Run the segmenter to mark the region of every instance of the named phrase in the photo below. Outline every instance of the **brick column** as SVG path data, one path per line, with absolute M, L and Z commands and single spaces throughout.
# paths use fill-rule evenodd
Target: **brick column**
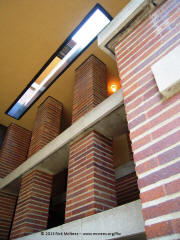
M 126 134 L 127 142 L 128 146 L 128 150 L 129 156 L 130 161 L 133 161 L 133 154 L 132 149 L 132 145 L 130 137 L 130 133 L 129 130 Z
M 173 49 L 180 44 L 180 1 L 168 0 L 138 26 L 123 40 L 117 45 L 116 50 L 117 63 L 120 74 L 128 123 L 136 167 L 136 172 L 138 176 L 138 183 L 139 187 L 146 232 L 148 239 L 180 239 L 180 143 L 180 93 L 164 102 L 158 91 L 151 69 L 152 64 L 156 62 Z
M 112 147 L 112 141 L 100 134 L 94 131 L 90 131 L 80 138 L 77 138 L 70 146 L 70 153 L 68 171 L 68 178 L 66 202 L 65 221 L 68 222 L 94 214 L 111 208 L 117 205 L 115 186 L 115 178 L 113 158 Z M 74 94 L 73 109 L 73 122 L 94 108 L 98 104 L 104 100 L 107 96 L 106 73 L 106 66 L 99 59 L 92 55 L 87 60 L 76 69 Z
M 139 191 L 137 183 L 137 177 L 135 172 L 133 172 L 123 177 L 117 178 L 116 181 L 116 187 L 117 197 L 118 205 L 122 205 L 136 200 L 139 199 Z
M 14 211 L 16 203 L 16 196 L 0 191 L 0 239 L 3 240 L 7 240 L 8 238 L 11 225 L 14 213 Z
M 61 118 L 63 107 L 62 103 L 51 97 L 48 97 L 38 108 L 38 110 L 32 134 L 32 137 L 28 155 L 29 157 L 38 151 L 60 134 L 60 130 Z
M 115 181 L 114 165 L 113 160 L 112 145 L 112 141 L 103 136 L 95 131 L 91 131 L 85 135 L 81 138 L 72 143 L 70 147 L 70 154 L 68 170 L 68 182 L 67 186 L 66 207 L 65 216 L 66 222 L 69 222 L 78 219 L 115 207 L 117 204 L 116 198 Z
M 37 170 L 33 170 L 24 175 L 21 182 L 21 186 L 18 199 L 13 225 L 10 238 L 11 239 L 22 237 L 29 234 L 41 231 L 46 229 L 48 217 L 49 205 L 50 198 L 51 194 L 52 180 L 52 175 Z
M 31 131 L 28 130 L 17 125 L 13 123 L 11 124 L 10 124 L 7 130 L 0 152 L 0 178 L 3 178 L 10 173 L 26 160 L 30 142 L 31 136 Z M 0 191 L 0 239 L 4 240 L 8 239 L 8 237 L 11 226 L 14 211 L 16 203 L 16 196 Z
M 106 74 L 106 68 L 105 64 L 98 59 L 98 58 L 93 55 L 91 55 L 88 59 L 77 68 L 75 72 L 75 77 L 74 94 L 73 103 L 72 122 L 76 121 L 78 119 L 86 113 L 93 109 L 94 107 L 104 100 L 107 96 Z
M 17 125 L 13 123 L 9 125 L 0 151 L 0 177 L 4 177 L 24 162 L 27 158 L 28 151 L 31 138 L 31 131 L 28 130 Z
M 53 176 L 42 171 L 38 170 L 33 170 L 24 175 L 22 178 L 21 186 L 15 215 L 10 239 L 14 239 L 20 237 L 31 234 L 32 233 L 41 231 L 46 229 L 47 225 L 49 208 L 49 204 L 51 195 L 52 185 L 52 180 Z M 51 97 L 49 97 L 39 106 L 32 135 L 32 137 L 28 156 L 29 157 L 38 151 L 57 136 L 59 135 L 60 130 L 60 126 L 62 111 L 62 103 Z

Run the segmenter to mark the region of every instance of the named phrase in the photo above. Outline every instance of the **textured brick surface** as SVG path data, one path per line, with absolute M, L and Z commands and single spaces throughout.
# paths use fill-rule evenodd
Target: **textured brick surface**
M 60 129 L 61 119 L 63 107 L 62 103 L 51 97 L 48 97 L 38 108 L 38 110 L 35 121 L 34 127 L 33 129 L 31 142 L 28 155 L 29 157 L 35 153 L 60 134 Z
M 97 58 L 93 55 L 91 55 L 85 62 L 76 69 L 75 76 L 74 94 L 73 103 L 72 122 L 76 121 L 78 119 L 86 113 L 93 109 L 93 108 L 104 100 L 107 96 L 106 70 L 106 67 L 104 63 L 103 63 Z
M 29 146 L 31 138 L 31 131 L 28 130 L 17 125 L 12 123 L 8 128 L 1 148 L 0 153 L 0 177 L 2 178 L 6 176 L 8 174 L 15 169 L 27 159 L 28 149 L 29 151 Z
M 121 80 L 124 99 L 128 123 L 136 167 L 136 172 L 138 176 L 138 185 L 141 191 L 141 197 L 147 235 L 148 239 L 159 237 L 172 235 L 178 233 L 177 228 L 179 219 L 177 216 L 180 211 L 179 187 L 180 151 L 180 93 L 164 102 L 157 88 L 151 69 L 151 66 L 174 48 L 180 44 L 180 1 L 174 0 L 168 0 L 162 5 L 145 20 L 141 23 L 123 40 L 116 46 L 116 58 Z
M 112 141 L 108 139 L 96 132 L 92 131 L 87 134 L 80 139 L 76 140 L 70 147 L 70 153 L 68 171 L 67 200 L 66 198 L 66 215 L 65 213 L 66 222 L 81 218 L 106 210 L 115 207 L 117 204 L 116 198 L 115 179 L 113 160 L 112 145 Z
M 135 200 L 139 199 L 139 191 L 137 183 L 137 177 L 135 173 L 132 173 L 128 175 L 127 176 L 116 179 L 116 185 L 117 197 L 118 205 L 120 205 L 128 203 Z
M 16 196 L 11 195 L 0 191 L 0 239 L 3 240 L 7 240 L 8 238 L 9 233 L 12 221 L 13 215 L 14 215 L 14 211 L 16 203 Z
M 49 205 L 50 198 L 51 194 L 52 182 L 52 176 L 46 173 L 37 170 L 33 170 L 33 171 L 26 174 L 22 179 L 20 191 L 17 204 L 15 215 L 12 228 L 11 233 L 10 239 L 13 239 L 46 229 L 48 217 Z

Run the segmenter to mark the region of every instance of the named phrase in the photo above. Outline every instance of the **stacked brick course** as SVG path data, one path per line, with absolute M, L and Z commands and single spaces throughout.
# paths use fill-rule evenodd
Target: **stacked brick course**
M 173 49 L 180 44 L 180 1 L 172 0 L 168 0 L 138 26 L 123 40 L 117 45 L 116 50 L 117 63 L 120 74 L 128 123 L 136 167 L 136 171 L 138 176 L 138 183 L 141 193 L 142 207 L 145 224 L 146 232 L 148 239 L 175 239 L 179 239 L 180 235 L 180 176 L 179 176 L 180 162 L 180 94 L 176 95 L 167 101 L 163 101 L 161 96 L 157 88 L 151 69 L 152 64 L 156 62 Z
M 34 171 L 28 173 L 22 178 L 21 187 L 19 195 L 12 229 L 10 239 L 13 239 L 46 229 L 48 217 L 49 203 L 51 194 L 52 180 L 52 175 L 36 170 L 32 170 Z
M 93 55 L 91 55 L 84 63 L 77 68 L 75 73 L 75 77 L 74 96 L 73 103 L 72 122 L 76 121 L 78 119 L 86 113 L 91 110 L 97 105 L 103 101 L 107 96 L 106 74 L 106 67 L 104 63 L 103 63 L 97 58 Z
M 135 200 L 139 199 L 139 191 L 137 183 L 137 178 L 136 173 L 132 173 L 128 175 L 120 178 L 116 179 L 116 187 L 117 197 L 118 205 L 121 205 Z
M 50 199 L 52 187 L 53 176 L 42 171 L 34 170 L 29 172 L 24 176 L 22 178 L 21 186 L 17 205 L 16 210 L 15 216 L 11 233 L 11 239 L 13 239 L 27 235 L 32 233 L 41 231 L 46 229 L 47 225 Z M 35 153 L 56 137 L 60 131 L 60 127 L 62 111 L 62 104 L 52 97 L 48 97 L 39 107 L 32 135 L 32 138 L 28 155 L 29 157 Z
M 8 128 L 0 151 L 0 177 L 4 177 L 8 174 L 15 169 L 27 159 L 28 149 L 29 151 L 29 146 L 31 138 L 31 131 L 28 130 L 17 125 L 12 123 Z
M 45 145 L 51 141 L 56 137 L 59 135 L 60 131 L 61 118 L 63 107 L 62 103 L 51 97 L 49 97 L 39 106 L 33 130 L 31 142 L 28 155 L 29 157 L 45 146 Z
M 3 240 L 7 240 L 8 238 L 11 225 L 13 216 L 14 215 L 14 211 L 16 202 L 16 196 L 6 193 L 5 193 L 1 191 L 0 194 L 0 239 Z
M 65 217 L 67 222 L 84 217 L 109 209 L 115 207 L 117 204 L 116 197 L 114 168 L 112 148 L 112 141 L 103 136 L 95 131 L 92 131 L 87 134 L 70 145 L 70 154 L 68 172 L 67 199 L 66 197 L 66 213 Z

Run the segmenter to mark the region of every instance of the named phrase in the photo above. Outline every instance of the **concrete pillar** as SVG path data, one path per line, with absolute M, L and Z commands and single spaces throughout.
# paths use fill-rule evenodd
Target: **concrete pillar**
M 2 178 L 9 174 L 9 173 L 15 169 L 24 162 L 27 158 L 28 151 L 31 138 L 31 131 L 28 130 L 17 125 L 13 123 L 9 125 L 0 151 L 0 177 Z
M 180 177 L 179 173 L 180 165 L 180 102 L 180 94 L 177 94 L 168 100 L 164 101 L 157 88 L 151 69 L 151 65 L 180 44 L 180 1 L 168 0 L 154 12 L 125 37 L 116 47 L 116 58 L 121 80 L 125 106 L 134 156 L 139 187 L 146 232 L 148 239 L 180 239 Z
M 112 145 L 112 141 L 103 136 L 95 131 L 91 131 L 85 135 L 81 138 L 72 143 L 70 147 L 70 153 L 68 171 L 68 181 L 67 188 L 66 205 L 65 218 L 66 222 L 68 222 L 88 216 L 117 206 L 116 194 L 115 185 L 115 178 L 113 158 Z
M 3 240 L 7 240 L 8 238 L 11 225 L 14 213 L 14 211 L 16 203 L 16 196 L 0 191 L 0 239 Z
M 94 131 L 90 131 L 81 137 L 76 139 L 70 146 L 70 150 L 68 172 L 68 180 L 66 202 L 65 221 L 68 222 L 109 209 L 117 205 L 115 186 L 115 178 L 112 149 L 112 141 Z M 106 66 L 99 59 L 92 55 L 76 69 L 75 86 L 74 91 L 73 112 L 72 116 L 73 122 L 94 108 L 98 104 L 104 100 L 107 96 L 106 73 Z
M 105 64 L 98 59 L 98 58 L 93 55 L 92 55 L 76 69 L 75 73 L 75 77 L 74 94 L 73 103 L 72 122 L 76 121 L 78 119 L 86 113 L 91 110 L 97 105 L 104 100 L 107 96 L 106 72 L 106 68 Z
M 21 186 L 17 205 L 16 210 L 15 216 L 11 233 L 11 239 L 13 239 L 27 235 L 32 233 L 41 231 L 46 229 L 47 225 L 50 199 L 52 187 L 52 180 L 53 176 L 44 172 L 40 170 L 33 170 L 24 175 L 22 178 Z M 62 103 L 51 97 L 48 97 L 38 108 L 38 110 L 32 135 L 30 147 L 28 155 L 29 157 L 38 151 L 57 136 L 59 135 L 60 131 L 60 126 L 62 111 Z

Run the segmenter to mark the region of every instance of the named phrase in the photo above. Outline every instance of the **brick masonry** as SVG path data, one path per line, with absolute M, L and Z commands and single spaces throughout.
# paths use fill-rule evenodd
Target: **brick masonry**
M 106 71 L 106 65 L 93 55 L 92 54 L 89 58 L 76 69 L 75 74 L 74 96 L 73 101 L 72 122 L 76 121 L 78 119 L 85 114 L 91 110 L 97 105 L 103 101 L 107 96 L 107 92 Z
M 11 232 L 10 239 L 14 239 L 28 235 L 32 233 L 38 232 L 46 229 L 48 219 L 49 203 L 51 194 L 52 182 L 52 175 L 36 170 L 27 173 L 22 179 L 15 215 Z
M 126 176 L 119 178 L 116 179 L 116 185 L 117 197 L 118 205 L 122 205 L 130 202 L 139 199 L 139 189 L 137 183 L 137 178 L 136 173 L 131 173 Z
M 133 161 L 133 156 L 132 145 L 131 140 L 129 134 L 130 134 L 129 130 L 126 134 L 128 146 L 128 150 L 129 156 L 130 161 Z
M 176 0 L 168 0 L 162 5 L 146 19 L 142 22 L 123 40 L 116 46 L 116 58 L 121 80 L 122 88 L 128 123 L 136 167 L 136 172 L 138 176 L 138 181 L 147 237 L 149 239 L 180 239 L 180 190 L 179 185 L 180 177 L 179 173 L 180 165 L 180 93 L 166 101 L 163 101 L 162 97 L 158 91 L 151 69 L 152 64 L 156 62 L 173 49 L 180 44 L 180 1 Z
M 32 233 L 41 231 L 46 229 L 47 225 L 50 199 L 51 195 L 53 176 L 42 171 L 38 170 L 34 170 L 29 172 L 25 175 L 22 178 L 21 186 L 17 204 L 15 216 L 11 233 L 11 239 L 13 239 L 27 235 Z M 29 157 L 38 151 L 42 148 L 57 136 L 58 136 L 60 132 L 60 128 L 63 105 L 58 101 L 51 97 L 49 97 L 39 106 L 32 135 L 31 143 L 28 155 Z
M 38 108 L 38 110 L 35 121 L 34 127 L 33 129 L 31 142 L 28 155 L 29 157 L 45 146 L 45 145 L 51 141 L 60 134 L 60 131 L 61 119 L 63 107 L 62 103 L 51 97 L 48 97 Z
M 70 147 L 70 151 L 68 171 L 68 176 L 67 193 L 66 200 L 65 221 L 68 222 L 88 216 L 117 206 L 115 183 L 115 178 L 113 157 L 112 148 L 112 141 L 103 136 L 95 131 L 91 131 L 85 135 L 81 138 L 72 143 Z
M 13 123 L 9 125 L 0 151 L 0 177 L 2 178 L 9 174 L 9 173 L 15 169 L 27 159 L 28 149 L 29 151 L 29 146 L 31 138 L 31 131 L 28 130 L 17 125 Z
M 13 216 L 14 215 L 14 211 L 16 203 L 16 196 L 0 191 L 0 239 L 3 240 L 7 240 L 8 238 L 11 225 Z

